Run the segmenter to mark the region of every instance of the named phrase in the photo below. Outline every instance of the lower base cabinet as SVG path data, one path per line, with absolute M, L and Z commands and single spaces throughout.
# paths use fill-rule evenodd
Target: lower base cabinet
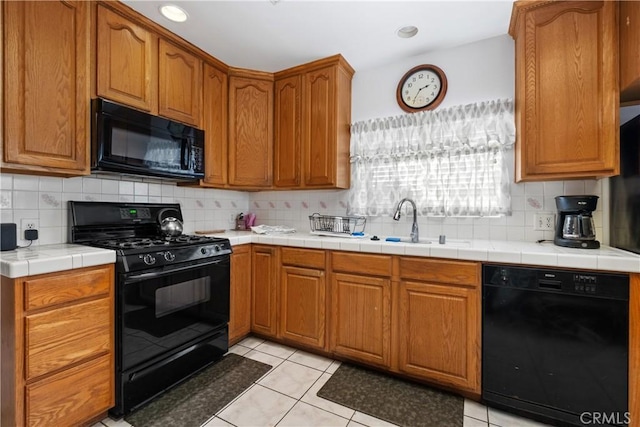
M 114 375 L 114 265 L 106 265 L 12 279 L 3 277 L 0 286 L 2 306 L 0 312 L 2 351 L 0 368 L 2 381 L 1 424 L 5 426 L 77 426 L 92 422 L 114 405 L 115 380 Z
M 279 292 L 280 306 L 279 336 L 287 340 L 320 350 L 326 350 L 325 328 L 326 322 L 326 294 L 325 265 L 325 253 L 321 250 L 298 249 L 282 247 L 281 255 L 280 294 Z
M 269 337 L 277 337 L 277 324 L 278 314 L 277 297 L 279 261 L 278 256 L 278 248 L 269 246 L 259 245 L 253 245 L 252 249 L 251 294 L 251 331 Z
M 231 257 L 230 292 L 230 308 L 229 331 L 229 340 L 231 346 L 250 333 L 251 327 L 251 294 L 252 272 L 252 260 L 251 245 L 241 245 L 233 247 L 233 253 Z
M 390 367 L 391 290 L 391 283 L 389 279 L 377 277 L 371 277 L 351 274 L 335 273 L 333 277 L 332 286 L 333 301 L 332 310 L 333 333 L 331 339 L 331 348 L 336 354 L 379 366 Z
M 399 261 L 400 277 L 398 297 L 397 333 L 398 337 L 398 370 L 402 372 L 450 387 L 480 394 L 480 346 L 481 342 L 480 329 L 481 320 L 480 295 L 481 268 L 480 263 L 403 257 Z

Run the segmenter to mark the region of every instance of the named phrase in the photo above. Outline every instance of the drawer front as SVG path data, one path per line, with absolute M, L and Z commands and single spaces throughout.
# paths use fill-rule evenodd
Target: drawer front
M 480 283 L 481 267 L 480 263 L 459 261 L 438 260 L 430 259 L 402 257 L 400 260 L 400 277 L 407 279 L 411 279 L 434 283 L 438 283 L 478 287 Z
M 113 391 L 115 388 L 110 357 L 106 355 L 61 372 L 53 376 L 26 386 L 25 395 L 26 425 L 33 426 L 54 426 L 61 427 L 82 425 L 114 405 Z
M 58 309 L 27 316 L 25 320 L 26 350 L 26 374 L 27 380 L 64 367 L 101 353 L 110 352 L 112 348 L 112 325 L 111 318 L 113 309 L 109 298 L 104 298 Z
M 368 276 L 383 276 L 387 277 L 391 276 L 392 270 L 392 260 L 391 256 L 383 255 L 377 255 L 353 253 L 348 252 L 334 251 L 331 258 L 332 262 L 332 270 L 342 272 L 364 274 Z
M 108 294 L 113 280 L 113 265 L 96 268 L 73 270 L 63 273 L 55 273 L 38 276 L 25 280 L 25 310 L 29 310 L 51 306 L 76 300 L 87 297 Z
M 313 268 L 325 270 L 325 252 L 322 250 L 315 250 L 291 248 L 283 247 L 281 250 L 281 261 L 283 265 L 290 265 Z

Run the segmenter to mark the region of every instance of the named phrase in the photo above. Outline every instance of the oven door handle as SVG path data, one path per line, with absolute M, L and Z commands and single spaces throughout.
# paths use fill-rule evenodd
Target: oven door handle
M 212 266 L 213 265 L 220 264 L 226 261 L 228 257 L 223 258 L 225 259 L 219 259 L 211 262 L 175 268 L 166 270 L 151 272 L 135 274 L 127 275 L 125 277 L 125 283 L 130 283 L 160 277 L 169 274 L 188 270 L 192 270 L 195 268 Z

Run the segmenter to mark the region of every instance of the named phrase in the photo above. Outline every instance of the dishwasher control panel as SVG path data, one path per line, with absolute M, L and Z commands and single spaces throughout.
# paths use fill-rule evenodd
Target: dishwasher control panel
M 544 269 L 529 267 L 521 267 L 485 264 L 483 268 L 483 285 L 523 289 L 545 292 L 549 292 L 597 297 L 628 298 L 628 290 L 629 276 L 625 274 L 603 273 L 592 271 L 583 271 L 552 269 Z

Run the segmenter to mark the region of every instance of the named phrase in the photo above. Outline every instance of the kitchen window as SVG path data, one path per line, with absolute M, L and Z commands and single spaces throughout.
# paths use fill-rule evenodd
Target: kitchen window
M 419 216 L 497 216 L 510 214 L 510 180 L 506 162 L 508 151 L 513 149 L 515 134 L 512 99 L 492 101 L 354 123 L 351 129 L 351 152 L 352 174 L 348 213 L 371 216 L 391 215 L 400 199 L 407 196 L 417 203 Z

